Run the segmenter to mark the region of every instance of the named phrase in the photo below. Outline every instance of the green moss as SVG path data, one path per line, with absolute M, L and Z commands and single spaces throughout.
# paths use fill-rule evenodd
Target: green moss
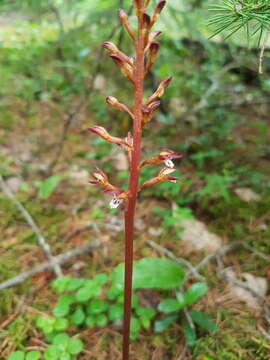
M 258 331 L 252 314 L 246 311 L 235 311 L 232 309 L 223 309 L 218 310 L 221 330 L 211 335 L 210 334 L 199 339 L 192 352 L 192 360 L 202 360 L 209 359 L 220 360 L 267 360 L 269 357 L 266 341 Z

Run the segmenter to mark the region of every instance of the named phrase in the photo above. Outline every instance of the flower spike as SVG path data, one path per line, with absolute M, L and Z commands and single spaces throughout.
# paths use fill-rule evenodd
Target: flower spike
M 128 142 L 127 141 L 117 137 L 112 136 L 108 133 L 106 129 L 100 126 L 95 125 L 87 129 L 88 130 L 96 134 L 105 140 L 111 143 L 113 143 L 119 146 L 124 148 L 126 150 L 131 150 L 132 148 Z
M 140 166 L 140 168 L 146 165 L 151 164 L 156 164 L 158 165 L 164 163 L 164 164 L 166 167 L 167 168 L 174 169 L 174 166 L 173 159 L 182 158 L 182 155 L 178 154 L 175 152 L 171 150 L 167 149 L 163 150 L 161 150 L 157 156 L 150 158 L 142 162 L 142 163 Z

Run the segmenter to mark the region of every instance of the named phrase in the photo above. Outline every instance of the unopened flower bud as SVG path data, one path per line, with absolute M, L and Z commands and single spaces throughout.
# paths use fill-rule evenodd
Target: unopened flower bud
M 155 25 L 154 24 L 157 20 L 161 12 L 166 4 L 166 1 L 164 0 L 160 0 L 156 6 L 154 12 L 151 22 L 151 26 Z
M 111 137 L 110 136 L 106 129 L 100 126 L 96 125 L 94 126 L 93 126 L 87 129 L 90 131 L 98 135 L 104 139 L 107 140 Z
M 135 40 L 135 36 L 134 33 L 131 28 L 129 22 L 127 13 L 122 9 L 120 9 L 119 12 L 119 17 L 122 24 L 132 39 Z
M 136 12 L 137 16 L 139 15 L 139 11 L 140 7 L 141 3 L 140 5 L 140 0 L 133 0 L 133 6 Z
M 122 57 L 116 54 L 112 54 L 111 57 L 120 68 L 120 69 L 124 76 L 128 78 L 132 83 L 134 83 L 133 70 L 134 70 L 133 66 L 132 66 L 125 61 Z
M 106 99 L 107 103 L 111 105 L 113 107 L 119 110 L 124 111 L 129 114 L 132 119 L 134 119 L 134 116 L 130 109 L 125 105 L 119 102 L 115 97 L 109 96 Z
M 158 88 L 155 92 L 149 99 L 147 103 L 148 104 L 156 100 L 157 99 L 162 97 L 166 88 L 167 88 L 170 83 L 172 79 L 172 77 L 167 77 L 161 82 Z
M 114 106 L 118 104 L 119 103 L 117 99 L 116 98 L 112 96 L 108 96 L 106 99 L 107 103 L 111 105 L 112 106 Z
M 146 13 L 143 14 L 142 31 L 144 39 L 144 43 L 145 47 L 146 48 L 149 42 L 149 34 L 151 26 L 151 20 L 150 16 Z
M 116 45 L 111 42 L 104 42 L 103 45 L 103 47 L 113 53 L 118 53 L 119 51 Z
M 149 47 L 149 57 L 147 62 L 146 67 L 145 73 L 147 73 L 151 68 L 155 62 L 156 60 L 159 48 L 159 43 L 157 42 L 152 42 Z
M 149 29 L 151 22 L 151 17 L 146 13 L 144 13 L 143 16 L 143 28 Z
M 130 63 L 128 64 L 133 65 L 133 63 L 131 59 L 129 57 L 119 50 L 117 46 L 111 42 L 104 42 L 103 45 L 104 48 L 111 52 L 111 54 L 117 55 L 125 62 Z
M 144 126 L 152 119 L 155 114 L 156 110 L 157 110 L 161 103 L 160 101 L 155 101 L 145 106 L 142 107 L 143 117 L 143 126 Z
M 105 140 L 109 142 L 117 145 L 125 149 L 126 150 L 131 150 L 130 144 L 126 142 L 127 141 L 120 138 L 112 136 L 108 133 L 106 129 L 100 126 L 93 126 L 90 128 L 88 128 L 88 130 L 98 135 Z

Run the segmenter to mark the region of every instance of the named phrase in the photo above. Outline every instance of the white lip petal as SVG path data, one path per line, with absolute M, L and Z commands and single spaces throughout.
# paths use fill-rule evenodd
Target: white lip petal
M 165 166 L 172 169 L 173 167 L 174 169 L 174 164 L 172 160 L 168 159 L 164 161 Z
M 118 208 L 121 203 L 121 200 L 115 197 L 110 201 L 109 206 L 112 210 L 113 209 Z
M 170 180 L 170 182 L 174 183 L 178 183 L 177 182 L 176 180 Z

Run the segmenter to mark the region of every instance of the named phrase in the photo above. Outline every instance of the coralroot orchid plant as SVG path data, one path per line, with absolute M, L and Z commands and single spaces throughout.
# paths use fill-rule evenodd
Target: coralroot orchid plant
M 125 216 L 125 257 L 124 308 L 123 351 L 123 360 L 129 360 L 129 345 L 131 310 L 133 251 L 134 221 L 136 201 L 138 193 L 145 187 L 167 181 L 176 182 L 177 178 L 171 175 L 175 170 L 173 160 L 182 156 L 169 149 L 161 150 L 157 156 L 141 161 L 141 149 L 142 131 L 154 116 L 160 104 L 160 100 L 171 81 L 171 77 L 164 78 L 156 90 L 148 99 L 144 100 L 144 79 L 156 60 L 160 44 L 156 40 L 161 32 L 152 29 L 165 5 L 165 0 L 158 1 L 151 16 L 146 12 L 151 0 L 133 0 L 133 7 L 137 17 L 137 32 L 131 28 L 127 14 L 123 9 L 119 9 L 119 17 L 122 24 L 134 43 L 135 47 L 135 57 L 129 57 L 121 51 L 112 42 L 104 42 L 103 46 L 108 52 L 123 74 L 134 86 L 134 104 L 132 110 L 114 97 L 110 96 L 106 99 L 108 104 L 115 108 L 128 114 L 133 122 L 133 131 L 128 133 L 125 139 L 112 136 L 101 126 L 92 126 L 89 130 L 109 142 L 117 145 L 127 152 L 130 165 L 129 190 L 120 189 L 110 183 L 108 177 L 101 169 L 97 168 L 92 175 L 94 179 L 89 182 L 102 188 L 104 192 L 112 195 L 113 197 L 110 203 L 110 208 L 116 208 L 124 202 Z M 139 181 L 141 168 L 150 164 L 163 165 L 157 176 L 140 185 Z

